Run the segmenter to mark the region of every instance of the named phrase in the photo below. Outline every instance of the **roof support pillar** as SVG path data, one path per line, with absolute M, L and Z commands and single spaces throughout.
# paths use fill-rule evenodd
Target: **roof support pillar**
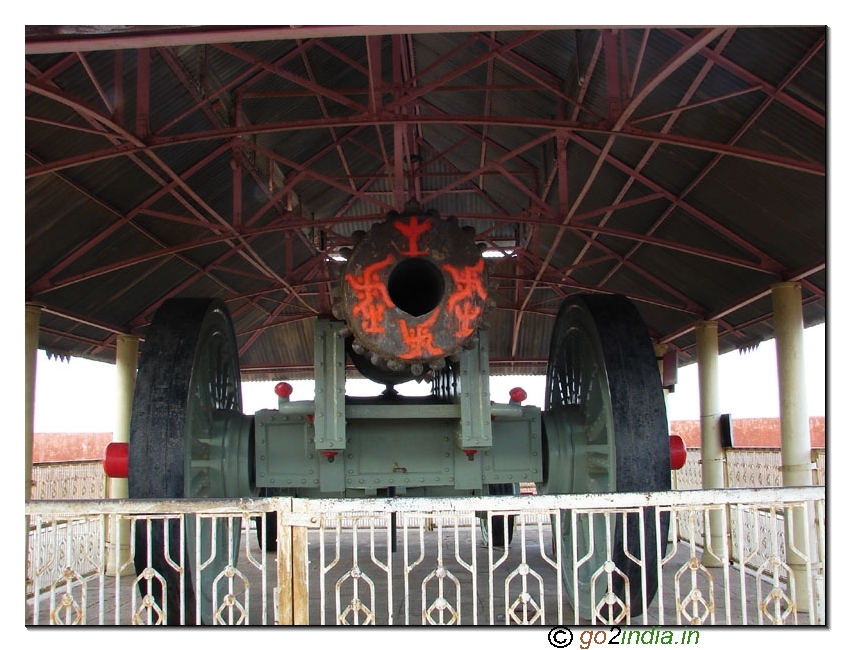
M 717 321 L 702 321 L 697 324 L 696 332 L 700 406 L 701 455 L 702 461 L 702 489 L 721 488 L 725 487 L 725 475 L 724 468 L 725 456 L 721 443 L 719 395 L 719 360 L 718 327 Z M 723 567 L 723 557 L 728 557 L 727 549 L 727 537 L 722 512 L 712 510 L 709 514 L 709 522 L 710 533 L 706 531 L 709 543 L 703 552 L 702 563 L 708 567 Z
M 772 291 L 776 336 L 776 346 L 780 413 L 782 472 L 784 486 L 799 486 L 812 485 L 811 445 L 808 420 L 803 341 L 803 324 L 801 286 L 799 282 L 783 282 L 773 286 Z
M 25 308 L 25 443 L 25 501 L 31 499 L 32 487 L 32 474 L 34 411 L 37 357 L 41 308 L 38 304 L 26 303 Z M 27 573 L 26 568 L 29 557 L 27 550 L 29 546 L 29 517 L 25 515 L 25 580 Z
M 116 349 L 116 379 L 117 389 L 116 420 L 113 435 L 113 442 L 128 443 L 138 356 L 139 340 L 137 336 L 125 334 L 117 336 Z M 130 552 L 130 524 L 129 520 L 111 516 L 109 524 L 107 543 L 107 570 L 110 575 L 129 575 L 135 573 Z M 128 478 L 109 478 L 108 483 L 108 497 L 116 499 L 127 499 L 128 495 Z
M 803 331 L 802 295 L 800 282 L 782 282 L 772 286 L 772 295 L 775 323 L 780 415 L 782 474 L 784 486 L 812 486 L 814 466 L 812 458 L 806 394 Z M 798 611 L 809 612 L 812 573 L 806 569 L 808 562 L 817 563 L 818 557 L 805 557 L 795 549 L 817 549 L 814 524 L 814 513 L 810 508 L 808 522 L 800 509 L 794 509 L 795 517 L 785 517 L 785 529 L 788 563 L 794 574 L 795 600 Z
M 37 355 L 38 347 L 41 306 L 28 302 L 25 306 L 25 351 L 26 355 L 25 376 L 25 460 L 26 464 L 25 471 L 25 500 L 31 499 L 32 477 L 33 435 L 34 427 L 34 409 L 36 378 Z

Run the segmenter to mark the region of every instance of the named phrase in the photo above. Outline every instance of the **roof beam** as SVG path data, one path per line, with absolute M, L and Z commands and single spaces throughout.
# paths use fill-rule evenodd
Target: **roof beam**
M 201 207 L 204 212 L 226 228 L 233 229 L 233 225 L 223 218 L 209 205 L 184 181 L 183 176 L 176 173 L 151 150 L 147 149 L 145 153 L 162 172 L 178 187 Z M 149 52 L 145 50 L 139 53 L 137 65 L 137 94 L 142 96 L 137 102 L 137 129 L 147 134 L 150 127 L 145 98 L 149 93 L 150 76 L 149 71 Z M 144 142 L 109 119 L 105 119 L 99 112 L 72 101 L 72 106 L 87 119 L 94 119 L 115 131 L 116 136 L 121 135 L 138 146 L 144 146 Z M 259 268 L 263 266 L 266 272 L 277 277 L 273 270 L 266 265 L 258 255 L 247 247 L 239 252 L 249 263 Z M 174 193 L 175 198 L 197 215 L 200 221 L 209 221 L 205 215 L 193 209 L 178 193 Z M 166 183 L 157 177 L 154 171 L 137 162 L 142 168 L 161 183 Z M 57 91 L 56 97 L 66 98 L 65 92 Z M 51 89 L 43 87 L 42 91 Z
M 784 269 L 783 265 L 745 239 L 734 233 L 729 229 L 722 226 L 713 220 L 708 220 L 708 224 L 714 231 L 719 233 L 742 248 L 757 256 L 762 267 L 772 272 L 781 273 Z M 650 236 L 661 224 L 684 199 L 719 163 L 722 159 L 722 155 L 716 155 L 691 182 L 679 196 L 678 200 L 670 205 L 647 232 Z M 729 141 L 730 146 L 736 144 L 755 123 L 757 119 L 773 101 L 773 97 L 768 97 L 761 104 L 748 118 Z M 680 104 L 685 104 L 693 95 L 713 64 L 713 60 L 708 60 Z M 819 43 L 809 53 L 786 77 L 780 85 L 780 89 L 785 87 L 796 75 L 819 48 Z M 719 54 L 732 36 L 731 31 L 721 39 L 715 51 Z M 640 242 L 627 253 L 627 258 L 639 249 Z M 680 113 L 674 113 L 667 122 L 672 127 L 673 122 Z M 653 145 L 650 149 L 654 152 L 658 145 Z M 602 280 L 603 285 L 608 277 Z
M 741 299 L 737 300 L 710 314 L 705 315 L 704 320 L 720 320 L 744 307 L 771 294 L 774 281 L 770 285 Z M 815 273 L 825 270 L 826 266 L 825 260 L 792 272 L 784 280 L 789 281 L 800 281 Z M 671 343 L 680 337 L 693 331 L 696 327 L 696 322 L 665 336 L 658 342 L 663 343 Z
M 358 113 L 366 112 L 368 108 L 344 95 L 333 91 L 307 78 L 302 77 L 286 70 L 278 64 L 268 62 L 227 43 L 214 46 L 222 51 L 248 62 L 257 69 L 262 69 L 313 92 L 318 96 L 329 99 Z
M 596 120 L 602 118 L 590 108 L 563 91 L 563 79 L 549 72 L 513 51 L 514 46 L 510 49 L 502 49 L 500 45 L 492 35 L 488 36 L 480 32 L 476 37 L 492 48 L 496 48 L 496 54 L 497 58 L 520 72 L 541 86 L 540 89 L 550 92 L 560 99 L 574 106 L 577 113 L 584 112 L 590 118 Z M 536 32 L 536 36 L 543 32 Z
M 292 291 L 265 319 L 262 327 L 253 328 L 247 340 L 243 342 L 239 349 L 239 357 L 243 356 L 246 352 L 262 333 L 266 328 L 276 325 L 273 321 L 292 301 L 297 294 Z M 303 271 L 305 267 L 307 271 L 306 278 L 315 272 L 319 262 L 324 260 L 319 256 L 315 256 L 300 267 Z M 294 272 L 288 275 L 294 275 Z M 246 332 L 240 332 L 241 335 Z
M 453 79 L 480 66 L 499 54 L 510 50 L 532 39 L 540 33 L 536 31 L 523 31 L 521 35 L 508 43 L 502 44 L 491 44 L 488 52 L 459 65 L 455 64 L 451 66 L 451 70 L 434 80 L 422 85 L 412 86 L 402 98 L 385 106 L 386 110 L 391 110 L 403 104 L 414 100 L 433 89 L 443 86 Z M 433 65 L 419 73 L 418 77 L 424 76 Z M 478 38 L 474 34 L 469 40 L 473 41 Z M 462 49 L 457 48 L 452 52 L 463 51 L 466 46 Z M 411 82 L 418 81 L 415 77 Z
M 347 176 L 351 176 L 351 169 L 347 160 L 335 128 L 331 127 L 329 131 L 332 140 L 335 145 L 336 152 L 343 170 Z M 301 58 L 311 82 L 316 84 L 316 80 L 305 48 L 301 48 Z M 327 119 L 330 115 L 323 96 L 316 96 L 322 114 Z M 352 178 L 350 182 L 351 189 L 356 190 L 356 186 Z M 300 40 L 297 44 L 301 45 Z
M 50 270 L 37 279 L 29 286 L 30 290 L 37 294 L 47 290 L 54 285 L 53 278 L 66 268 L 83 257 L 95 246 L 101 243 L 123 226 L 130 225 L 138 229 L 147 236 L 153 238 L 132 221 L 134 217 L 150 205 L 170 191 L 174 184 L 168 184 L 162 187 L 141 204 L 126 214 L 122 214 L 111 206 L 106 204 L 61 175 L 56 175 L 65 182 L 70 184 L 80 191 L 85 193 L 87 197 L 117 217 L 114 222 L 87 241 L 85 245 L 79 247 L 54 264 Z M 219 148 L 200 161 L 186 172 L 189 177 L 196 171 L 202 168 L 210 157 L 219 155 L 229 147 L 224 146 Z M 199 221 L 198 226 L 202 225 Z
M 302 172 L 307 176 L 316 180 L 322 181 L 330 186 L 377 205 L 386 210 L 393 209 L 393 206 L 368 195 L 361 189 L 353 189 L 349 186 L 339 183 L 333 178 L 315 171 L 306 165 L 289 159 L 275 152 L 250 142 L 244 142 L 243 146 L 247 148 L 255 150 L 262 153 L 271 159 L 275 160 L 287 166 Z
M 257 222 L 267 211 L 276 205 L 279 199 L 292 190 L 299 181 L 306 177 L 306 172 L 302 171 L 287 179 L 286 183 L 275 196 L 270 196 L 266 204 L 246 221 L 246 226 L 250 226 Z M 144 319 L 156 310 L 164 300 L 177 294 L 197 280 L 197 274 L 166 293 L 165 297 L 149 306 L 135 316 L 132 322 L 138 327 L 144 324 Z M 349 138 L 353 138 L 362 127 L 352 130 L 342 137 L 339 142 L 329 145 L 313 154 L 306 162 L 306 166 L 326 155 L 336 146 Z M 242 244 L 238 244 L 209 264 L 207 268 L 213 268 L 219 266 L 232 255 L 238 252 Z M 288 220 L 288 229 L 297 228 L 298 224 L 293 224 L 291 218 Z M 292 294 L 296 293 L 293 288 L 284 283 L 282 284 Z M 314 313 L 316 312 L 302 300 L 302 304 Z M 259 187 L 268 194 L 266 187 L 260 183 Z M 311 225 L 306 223 L 300 225 Z M 268 152 L 262 151 L 266 155 Z M 371 184 L 370 180 L 367 185 Z
M 637 174 L 643 170 L 659 147 L 659 143 L 653 142 L 634 168 L 635 173 L 629 175 L 625 183 L 618 193 L 615 204 L 623 200 L 637 178 Z M 712 67 L 711 63 L 707 61 L 693 80 L 678 105 L 686 103 L 695 93 Z M 661 133 L 669 133 L 680 113 L 675 111 L 660 129 Z M 735 30 L 728 30 L 721 38 L 717 48 L 723 48 L 730 41 Z M 616 265 L 600 284 L 604 285 L 609 278 L 619 269 L 621 265 Z M 600 221 L 599 226 L 604 226 L 613 214 L 608 212 Z M 576 259 L 580 260 L 587 250 L 589 245 L 587 243 Z M 633 82 L 636 85 L 637 65 Z M 650 230 L 650 234 L 655 231 L 657 225 Z M 606 56 L 606 60 L 612 57 Z
M 205 88 L 205 96 L 199 98 L 194 105 L 185 110 L 160 127 L 157 132 L 162 133 L 181 121 L 199 110 L 206 111 L 209 106 L 230 91 L 238 100 L 245 94 L 245 88 L 256 83 L 271 72 L 253 66 L 240 73 L 217 89 Z M 284 55 L 274 61 L 272 65 L 282 65 L 298 55 L 311 41 L 298 44 Z M 172 51 L 162 47 L 162 51 Z
M 714 61 L 721 67 L 748 83 L 758 84 L 764 92 L 772 96 L 779 102 L 821 127 L 825 127 L 826 118 L 824 114 L 796 99 L 749 71 L 719 54 L 714 52 L 707 47 L 702 55 Z M 682 43 L 687 42 L 690 38 L 677 29 L 662 29 L 664 33 Z M 825 45 L 825 37 L 822 37 L 816 46 L 815 52 L 819 51 Z
M 767 260 L 766 267 L 778 272 L 780 268 L 772 265 L 768 256 L 741 236 L 718 223 L 707 215 L 663 187 L 612 156 L 608 156 L 606 162 L 628 175 L 634 175 L 638 177 L 640 183 L 655 193 L 660 194 L 673 205 L 684 210 L 699 221 L 708 225 L 717 232 L 744 250 L 749 252 L 759 259 Z M 576 136 L 573 140 L 590 151 L 595 152 L 601 151 L 595 144 L 581 137 Z
M 530 30 L 558 30 L 566 27 L 558 25 L 387 25 L 322 25 L 316 26 L 305 26 L 221 27 L 217 26 L 181 27 L 113 27 L 105 26 L 98 28 L 89 27 L 57 26 L 28 27 L 25 39 L 25 54 L 42 54 L 102 50 L 135 49 L 146 47 L 203 45 L 223 43 L 315 38 L 319 39 L 350 36 L 441 33 L 503 30 L 507 31 Z
M 782 167 L 809 174 L 825 176 L 826 170 L 823 164 L 811 162 L 701 139 L 637 130 L 626 126 L 618 132 L 605 125 L 534 117 L 426 114 L 389 114 L 384 112 L 378 117 L 363 114 L 344 117 L 300 120 L 263 124 L 252 124 L 205 131 L 152 137 L 149 143 L 132 142 L 99 151 L 50 162 L 28 168 L 24 175 L 28 179 L 78 165 L 109 160 L 119 156 L 155 150 L 159 148 L 183 143 L 293 131 L 305 129 L 325 129 L 333 127 L 376 126 L 400 123 L 417 125 L 436 124 L 449 124 L 464 127 L 471 125 L 493 125 L 548 130 L 567 129 L 574 133 L 598 134 L 652 141 L 685 148 L 719 153 L 764 164 Z M 77 104 L 76 100 L 55 92 L 48 92 L 50 96 L 65 104 Z M 45 94 L 36 83 L 29 81 L 24 85 Z M 99 115 L 99 121 L 110 120 L 107 116 Z
M 614 121 L 612 131 L 619 131 L 644 99 L 664 80 L 695 55 L 702 47 L 722 34 L 722 29 L 705 30 L 684 47 L 673 57 L 658 69 L 654 76 L 642 87 L 618 115 Z M 606 160 L 615 141 L 613 132 L 606 140 L 589 175 L 573 203 L 569 212 L 563 216 L 562 226 L 558 231 L 546 257 L 547 264 L 551 261 L 566 231 L 564 227 L 568 224 L 574 213 L 595 181 L 602 165 Z M 525 299 L 524 307 L 528 304 L 536 284 L 536 280 Z M 606 58 L 616 56 L 615 51 L 606 51 Z M 614 49 L 614 44 L 610 40 L 605 43 L 606 47 Z M 542 275 L 542 268 L 538 275 Z M 686 304 L 691 301 L 685 299 Z

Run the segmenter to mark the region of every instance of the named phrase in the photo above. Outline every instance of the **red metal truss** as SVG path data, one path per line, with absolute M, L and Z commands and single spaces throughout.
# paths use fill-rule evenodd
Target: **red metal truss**
M 782 257 L 707 210 L 694 196 L 727 161 L 744 161 L 820 179 L 827 175 L 824 161 L 784 148 L 756 147 L 751 136 L 777 105 L 814 127 L 825 128 L 825 112 L 800 99 L 790 88 L 825 49 L 825 37 L 813 42 L 779 82 L 770 82 L 726 53 L 746 28 L 659 29 L 589 29 L 581 63 L 574 71 L 548 69 L 534 48 L 557 28 L 312 27 L 147 28 L 125 33 L 119 29 L 87 34 L 41 28 L 28 37 L 25 86 L 27 97 L 63 111 L 27 111 L 27 125 L 87 140 L 86 148 L 57 148 L 54 156 L 27 147 L 26 181 L 57 180 L 113 218 L 81 245 L 65 251 L 26 283 L 27 297 L 66 319 L 105 331 L 103 340 L 77 334 L 97 353 L 111 347 L 118 332 L 142 332 L 159 304 L 202 283 L 217 287 L 233 309 L 241 355 L 247 355 L 266 332 L 330 312 L 332 283 L 327 261 L 353 232 L 414 198 L 424 206 L 458 205 L 453 215 L 475 226 L 477 241 L 493 251 L 511 251 L 493 273 L 497 309 L 510 314 L 509 355 L 520 355 L 523 320 L 556 312 L 558 301 L 577 291 L 609 291 L 624 276 L 641 287 L 620 289 L 641 305 L 691 319 L 714 318 L 730 333 L 764 321 L 753 317 L 741 324 L 735 313 L 769 295 L 771 284 L 788 278 L 803 281 L 808 301 L 824 300 L 826 291 L 811 279 L 826 268 L 821 254 L 803 268 L 792 268 Z M 118 323 L 78 315 L 57 297 L 131 267 L 144 274 L 167 262 L 177 262 L 186 273 Z M 743 273 L 756 290 L 726 297 L 720 308 L 638 261 L 649 249 Z M 129 209 L 119 209 L 85 184 L 83 172 L 126 160 L 154 189 Z M 759 100 L 730 136 L 684 134 L 681 125 L 693 111 L 707 111 L 743 98 Z M 699 153 L 699 165 L 687 183 L 673 191 L 651 170 L 664 152 Z M 112 237 L 130 229 L 146 246 L 115 260 L 86 263 Z M 709 229 L 717 241 L 693 243 L 663 235 L 678 213 Z M 189 65 L 185 49 L 202 46 L 234 70 L 227 75 L 204 77 Z M 163 112 L 151 99 L 166 77 L 186 98 Z M 217 174 L 224 161 L 228 166 L 227 202 L 213 196 L 204 180 Z M 741 86 L 705 96 L 706 80 L 721 70 Z M 416 39 L 439 32 L 454 35 L 443 49 L 422 53 Z M 659 111 L 657 95 L 691 66 L 697 69 Z M 679 347 L 692 325 L 652 330 L 659 340 Z M 510 101 L 525 91 L 547 109 L 509 110 Z M 302 211 L 304 192 L 328 202 L 319 215 Z M 205 153 L 178 167 L 172 154 L 199 145 Z M 287 137 L 315 135 L 312 148 L 288 150 Z M 300 107 L 292 116 L 258 109 L 273 101 Z M 111 74 L 106 74 L 95 53 L 106 48 L 116 50 Z M 149 221 L 196 233 L 172 241 Z M 653 217 L 632 230 L 621 216 L 633 211 Z M 283 263 L 267 254 L 269 236 L 280 237 Z M 674 43 L 660 61 L 655 37 Z M 281 41 L 273 57 L 254 44 Z M 217 250 L 197 263 L 196 252 Z M 580 160 L 594 161 L 577 173 Z

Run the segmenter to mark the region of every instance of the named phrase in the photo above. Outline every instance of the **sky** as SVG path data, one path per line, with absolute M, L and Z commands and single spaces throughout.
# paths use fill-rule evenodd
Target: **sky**
M 115 422 L 115 365 L 76 358 L 65 361 L 50 359 L 40 350 L 37 362 L 36 395 L 34 431 L 38 433 L 89 433 L 112 432 Z M 778 417 L 779 409 L 775 346 L 773 340 L 762 343 L 755 351 L 744 354 L 733 352 L 721 356 L 719 362 L 720 412 L 731 414 L 733 418 Z M 809 415 L 826 415 L 826 327 L 822 325 L 804 330 L 806 368 L 807 402 Z M 668 420 L 699 419 L 699 395 L 696 363 L 679 369 L 677 388 L 668 398 Z M 541 376 L 531 377 L 491 377 L 491 400 L 503 403 L 509 402 L 508 391 L 515 386 L 522 386 L 530 396 L 525 403 L 544 407 L 545 379 Z M 276 408 L 277 399 L 273 391 L 274 382 L 244 382 L 243 387 L 243 412 L 250 414 L 264 408 Z M 353 395 L 377 394 L 383 387 L 366 380 L 347 382 L 347 393 Z M 293 382 L 293 400 L 313 400 L 313 382 Z M 429 394 L 430 384 L 410 382 L 399 387 L 404 394 Z

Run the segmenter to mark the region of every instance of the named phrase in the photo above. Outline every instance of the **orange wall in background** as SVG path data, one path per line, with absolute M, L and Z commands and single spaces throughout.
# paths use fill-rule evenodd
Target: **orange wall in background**
M 781 447 L 780 422 L 778 418 L 744 418 L 736 419 L 732 417 L 733 444 L 736 448 L 769 447 L 777 448 Z M 683 438 L 687 447 L 691 449 L 700 448 L 700 420 L 689 420 L 687 421 L 674 421 L 670 423 L 671 433 L 678 435 Z M 813 416 L 809 418 L 811 442 L 813 448 L 825 448 L 825 416 Z
M 112 440 L 114 435 L 110 432 L 105 433 L 74 433 L 70 434 L 56 433 L 35 433 L 33 437 L 33 463 L 62 462 L 85 460 L 102 460 L 105 448 Z

